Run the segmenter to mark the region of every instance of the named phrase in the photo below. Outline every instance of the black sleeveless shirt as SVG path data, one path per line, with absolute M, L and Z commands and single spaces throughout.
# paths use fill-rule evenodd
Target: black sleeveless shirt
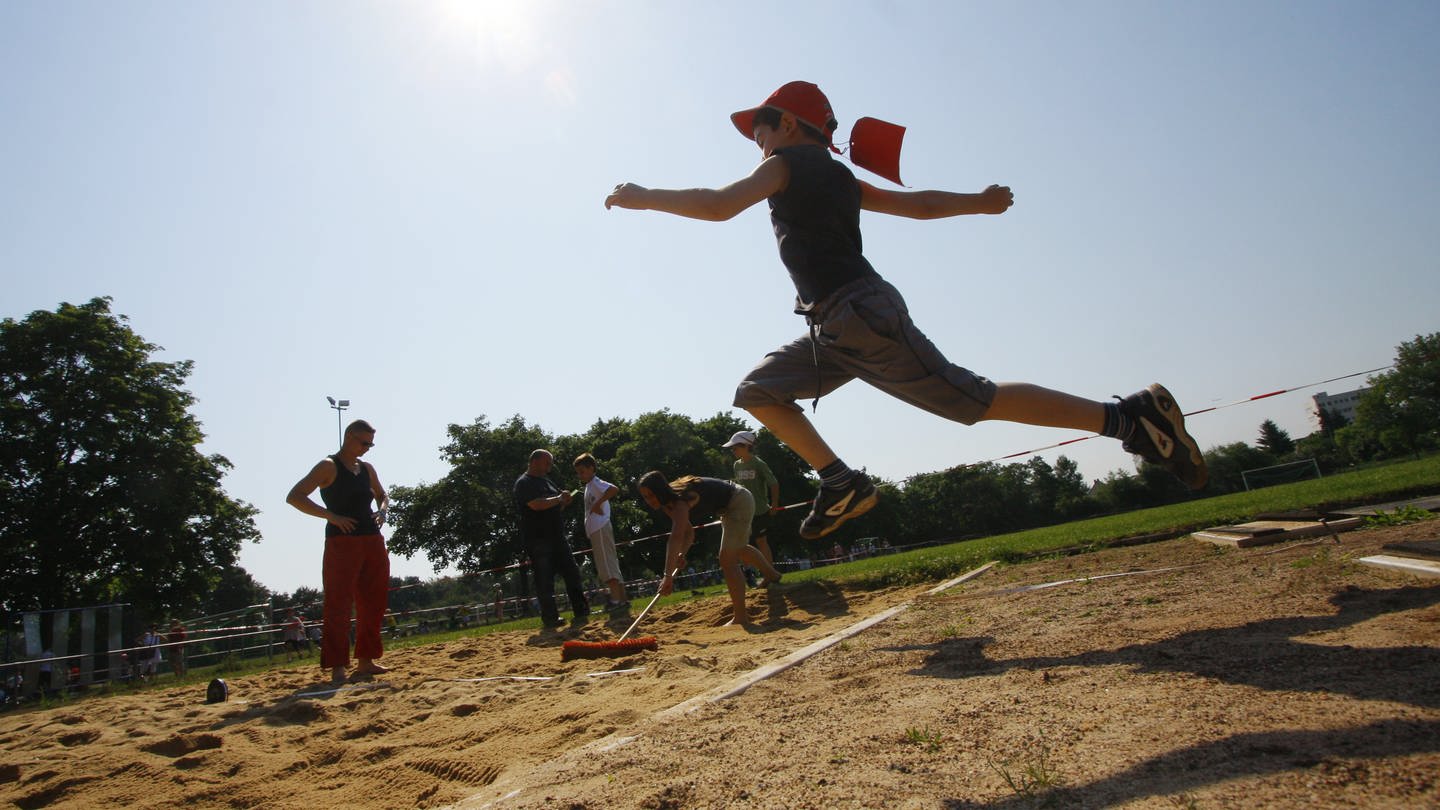
M 786 189 L 768 198 L 773 226 L 782 260 L 790 275 L 797 292 L 795 312 L 807 315 L 815 305 L 846 284 L 867 277 L 879 278 L 878 274 L 863 255 L 859 220 L 862 193 L 858 182 L 845 165 L 833 159 L 824 146 L 808 144 L 781 148 L 774 153 L 785 160 L 790 175 Z
M 689 502 L 689 495 L 694 494 L 699 499 L 689 508 L 692 518 L 711 515 L 726 508 L 740 487 L 729 481 L 706 477 L 693 479 L 685 488 L 683 497 Z
M 370 507 L 373 497 L 368 467 L 361 461 L 359 473 L 352 473 L 336 454 L 330 456 L 336 467 L 336 476 L 332 484 L 319 490 L 322 500 L 329 511 L 356 520 L 356 525 L 349 534 L 354 535 L 373 535 L 381 533 Z M 344 534 L 339 528 L 326 521 L 326 537 Z

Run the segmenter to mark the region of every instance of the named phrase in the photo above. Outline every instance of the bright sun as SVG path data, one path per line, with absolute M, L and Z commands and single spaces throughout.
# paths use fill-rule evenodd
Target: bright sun
M 547 15 L 547 4 L 530 0 L 434 0 L 429 6 L 436 23 L 442 28 L 446 38 L 471 51 L 468 55 L 482 63 L 494 64 L 510 72 L 526 71 L 536 66 L 545 57 L 540 29 L 541 19 Z

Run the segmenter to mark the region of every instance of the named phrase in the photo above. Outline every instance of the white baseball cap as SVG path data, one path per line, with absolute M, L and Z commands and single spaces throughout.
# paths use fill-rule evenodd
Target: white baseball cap
M 744 445 L 748 447 L 753 447 L 757 440 L 756 434 L 751 431 L 739 431 L 732 435 L 728 442 L 722 445 L 723 448 L 730 448 L 737 445 Z

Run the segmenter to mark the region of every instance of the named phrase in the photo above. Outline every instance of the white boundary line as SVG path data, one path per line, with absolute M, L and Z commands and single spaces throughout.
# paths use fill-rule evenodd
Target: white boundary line
M 493 676 L 474 678 L 462 678 L 442 679 L 446 682 L 455 682 L 472 683 L 503 680 L 530 681 L 547 681 L 552 680 L 555 676 L 531 676 L 504 675 L 500 676 Z
M 1017 587 L 990 592 L 991 595 L 1026 592 L 1052 588 L 1068 584 L 1094 581 L 1112 578 L 1151 574 L 1189 569 L 1197 566 L 1200 564 L 1190 564 L 1190 565 L 1126 572 L 1081 577 L 1045 583 Z
M 502 680 L 525 681 L 551 681 L 561 676 L 536 676 L 502 675 L 473 678 L 458 678 L 442 679 L 442 682 L 473 683 Z M 597 678 L 643 671 L 645 667 L 635 667 L 626 669 L 589 672 L 583 675 L 588 678 Z
M 586 677 L 595 678 L 612 676 L 613 675 L 624 674 L 643 671 L 646 667 L 635 667 L 626 669 L 601 671 L 586 673 Z
M 689 713 L 705 705 L 734 697 L 743 693 L 752 686 L 800 663 L 808 658 L 899 614 L 910 608 L 914 602 L 905 602 L 849 626 L 788 655 L 778 661 L 763 665 L 718 688 L 692 698 L 656 714 L 653 719 L 661 720 Z M 936 594 L 983 574 L 997 563 L 992 561 L 960 576 L 938 585 L 926 592 L 926 596 Z
M 1440 576 L 1440 562 L 1384 554 L 1361 557 L 1357 562 L 1377 567 L 1404 571 L 1412 574 L 1433 577 Z

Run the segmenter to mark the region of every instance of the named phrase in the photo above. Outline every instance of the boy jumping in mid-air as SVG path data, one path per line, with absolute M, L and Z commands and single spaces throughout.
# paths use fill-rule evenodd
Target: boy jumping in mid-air
M 837 123 L 827 99 L 815 84 L 791 81 L 774 92 L 761 106 L 732 114 L 731 120 L 763 153 L 762 163 L 745 178 L 719 189 L 652 189 L 628 183 L 617 185 L 605 201 L 606 207 L 659 211 L 698 219 L 724 221 L 764 199 L 768 201 L 781 257 L 797 290 L 795 311 L 807 319 L 808 333 L 767 355 L 739 384 L 733 404 L 748 411 L 816 470 L 823 484 L 799 532 L 807 540 L 821 537 L 876 505 L 877 491 L 867 476 L 848 467 L 823 440 L 795 400 L 820 397 L 857 378 L 922 409 L 965 424 L 993 420 L 1082 430 L 1120 439 L 1126 450 L 1167 468 L 1192 489 L 1201 489 L 1208 478 L 1203 455 L 1184 427 L 1183 413 L 1167 390 L 1157 383 L 1116 402 L 1099 402 L 1026 383 L 993 381 L 953 364 L 916 328 L 898 291 L 881 278 L 861 253 L 860 209 L 917 219 L 1003 213 L 1014 203 L 1010 188 L 993 184 L 979 193 L 883 190 L 859 180 L 830 154 Z M 898 179 L 899 128 L 871 120 L 892 135 L 864 143 L 859 123 L 851 136 L 851 159 L 893 179 Z

